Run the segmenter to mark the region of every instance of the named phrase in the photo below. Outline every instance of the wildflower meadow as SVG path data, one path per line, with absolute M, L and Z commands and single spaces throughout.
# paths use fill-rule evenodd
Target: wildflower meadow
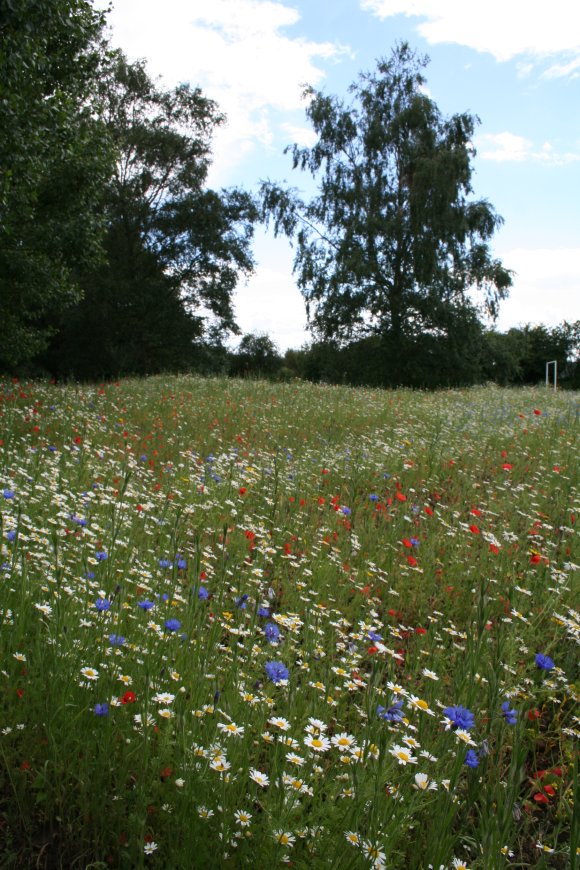
M 579 575 L 578 394 L 492 387 L 437 392 L 372 390 L 180 376 L 83 386 L 11 381 L 0 384 L 0 680 L 0 868 L 270 868 L 284 863 L 297 868 L 574 868 L 580 863 L 578 779 L 578 712 Z

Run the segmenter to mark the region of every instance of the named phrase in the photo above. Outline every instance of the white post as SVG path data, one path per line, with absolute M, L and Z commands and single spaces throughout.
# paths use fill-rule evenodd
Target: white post
M 550 386 L 549 385 L 549 367 L 554 365 L 554 392 L 558 391 L 557 390 L 557 360 L 554 360 L 546 362 L 546 376 L 545 374 L 546 382 L 546 387 Z

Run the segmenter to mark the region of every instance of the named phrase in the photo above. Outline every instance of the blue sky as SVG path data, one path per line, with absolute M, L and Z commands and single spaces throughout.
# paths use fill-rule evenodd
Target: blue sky
M 516 273 L 510 299 L 502 304 L 497 325 L 501 330 L 526 322 L 552 324 L 580 319 L 580 8 L 579 0 L 487 0 L 486 4 L 457 0 L 160 0 L 114 0 L 109 19 L 112 41 L 132 58 L 147 58 L 151 75 L 160 76 L 166 86 L 187 80 L 215 99 L 228 117 L 228 125 L 216 135 L 210 183 L 219 188 L 238 184 L 254 191 L 260 179 L 285 180 L 298 188 L 310 185 L 306 175 L 292 171 L 290 157 L 282 152 L 291 143 L 309 144 L 313 142 L 301 97 L 303 83 L 342 97 L 360 72 L 373 69 L 377 58 L 388 55 L 397 41 L 406 39 L 416 51 L 431 58 L 425 73 L 428 92 L 445 115 L 466 111 L 479 116 L 473 177 L 474 197 L 488 199 L 506 223 L 491 241 L 494 255 Z M 301 346 L 308 338 L 304 305 L 292 277 L 293 255 L 288 242 L 260 229 L 255 240 L 256 275 L 236 293 L 237 320 L 243 332 L 267 332 L 282 349 Z

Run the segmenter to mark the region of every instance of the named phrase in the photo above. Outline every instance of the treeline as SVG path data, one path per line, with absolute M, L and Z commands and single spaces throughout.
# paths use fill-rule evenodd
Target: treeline
M 463 335 L 463 342 L 450 343 L 447 339 L 426 336 L 409 344 L 406 358 L 401 360 L 387 342 L 375 337 L 351 343 L 342 347 L 331 341 L 313 342 L 300 349 L 290 349 L 282 354 L 268 335 L 245 334 L 235 351 L 222 345 L 198 346 L 189 366 L 183 361 L 183 371 L 192 370 L 203 374 L 283 380 L 297 379 L 356 386 L 396 387 L 401 385 L 419 388 L 466 386 L 493 381 L 502 385 L 533 385 L 544 380 L 546 362 L 556 361 L 558 382 L 561 387 L 580 389 L 580 321 L 573 324 L 565 323 L 553 328 L 528 325 L 511 329 L 504 333 L 483 329 L 479 323 L 472 324 L 471 333 Z M 550 368 L 550 383 L 553 383 L 553 370 Z
M 192 347 L 236 330 L 231 296 L 240 277 L 250 275 L 254 266 L 251 243 L 258 212 L 255 197 L 240 189 L 212 190 L 207 185 L 214 131 L 226 121 L 216 104 L 198 89 L 185 84 L 166 90 L 152 81 L 143 62 L 130 63 L 104 40 L 105 16 L 85 0 L 0 0 L 0 371 L 47 372 L 84 379 L 174 369 L 190 358 Z
M 131 63 L 104 39 L 105 14 L 94 9 L 90 0 L 0 0 L 0 372 L 89 380 L 182 371 L 390 386 L 438 387 L 495 380 L 501 383 L 533 383 L 543 378 L 546 360 L 557 360 L 561 383 L 578 385 L 579 326 L 525 327 L 502 334 L 484 329 L 478 314 L 482 307 L 494 316 L 512 284 L 512 273 L 491 255 L 489 241 L 502 220 L 487 201 L 470 198 L 475 118 L 465 113 L 445 118 L 426 93 L 422 71 L 428 62 L 402 43 L 351 86 L 352 103 L 309 89 L 306 113 L 318 140 L 312 148 L 290 148 L 294 170 L 310 172 L 320 191 L 310 202 L 301 200 L 296 189 L 265 180 L 254 193 L 238 188 L 214 190 L 207 185 L 214 133 L 226 120 L 215 102 L 187 83 L 167 90 L 151 80 L 144 62 Z M 267 336 L 244 335 L 236 352 L 228 349 L 238 330 L 232 301 L 238 282 L 254 272 L 252 238 L 257 223 L 268 224 L 294 241 L 296 281 L 305 299 L 313 340 L 310 346 L 281 355 Z M 480 292 L 480 309 L 472 301 L 473 290 Z

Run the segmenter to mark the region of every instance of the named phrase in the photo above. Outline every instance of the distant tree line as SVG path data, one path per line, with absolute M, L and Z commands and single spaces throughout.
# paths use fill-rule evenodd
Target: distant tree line
M 214 190 L 207 186 L 213 134 L 226 120 L 215 103 L 196 88 L 185 84 L 167 89 L 152 81 L 142 61 L 131 63 L 104 39 L 105 14 L 94 9 L 90 0 L 0 0 L 0 371 L 89 380 L 170 371 L 190 371 L 387 386 L 435 387 L 495 380 L 501 383 L 531 383 L 542 379 L 546 360 L 557 359 L 562 383 L 577 384 L 579 324 L 551 328 L 526 326 L 503 334 L 482 328 L 481 309 L 494 316 L 512 284 L 512 273 L 491 256 L 489 242 L 502 220 L 487 201 L 471 199 L 473 135 L 478 118 L 467 114 L 444 117 L 424 89 L 426 61 L 402 43 L 350 87 L 351 102 L 308 89 L 307 115 L 318 138 L 313 148 L 290 148 L 294 169 L 311 173 L 319 193 L 305 202 L 294 189 L 266 180 L 255 195 L 238 188 Z M 312 343 L 282 356 L 267 335 L 243 335 L 236 352 L 230 349 L 232 336 L 241 334 L 234 317 L 233 295 L 238 282 L 253 272 L 252 239 L 258 221 L 289 237 L 295 248 L 295 275 L 307 306 Z M 479 308 L 472 300 L 472 290 L 479 291 Z
M 580 389 L 580 321 L 551 328 L 528 325 L 511 329 L 505 333 L 483 328 L 477 320 L 456 344 L 427 335 L 415 340 L 407 347 L 408 358 L 404 361 L 391 357 L 390 368 L 387 361 L 392 350 L 376 337 L 359 340 L 341 346 L 331 341 L 313 342 L 300 349 L 291 349 L 282 354 L 267 335 L 245 335 L 236 350 L 217 348 L 208 353 L 205 360 L 197 359 L 200 370 L 209 374 L 289 380 L 295 378 L 312 381 L 359 386 L 391 387 L 404 386 L 423 388 L 466 386 L 492 381 L 502 385 L 533 385 L 544 380 L 546 362 L 556 360 L 560 387 Z

